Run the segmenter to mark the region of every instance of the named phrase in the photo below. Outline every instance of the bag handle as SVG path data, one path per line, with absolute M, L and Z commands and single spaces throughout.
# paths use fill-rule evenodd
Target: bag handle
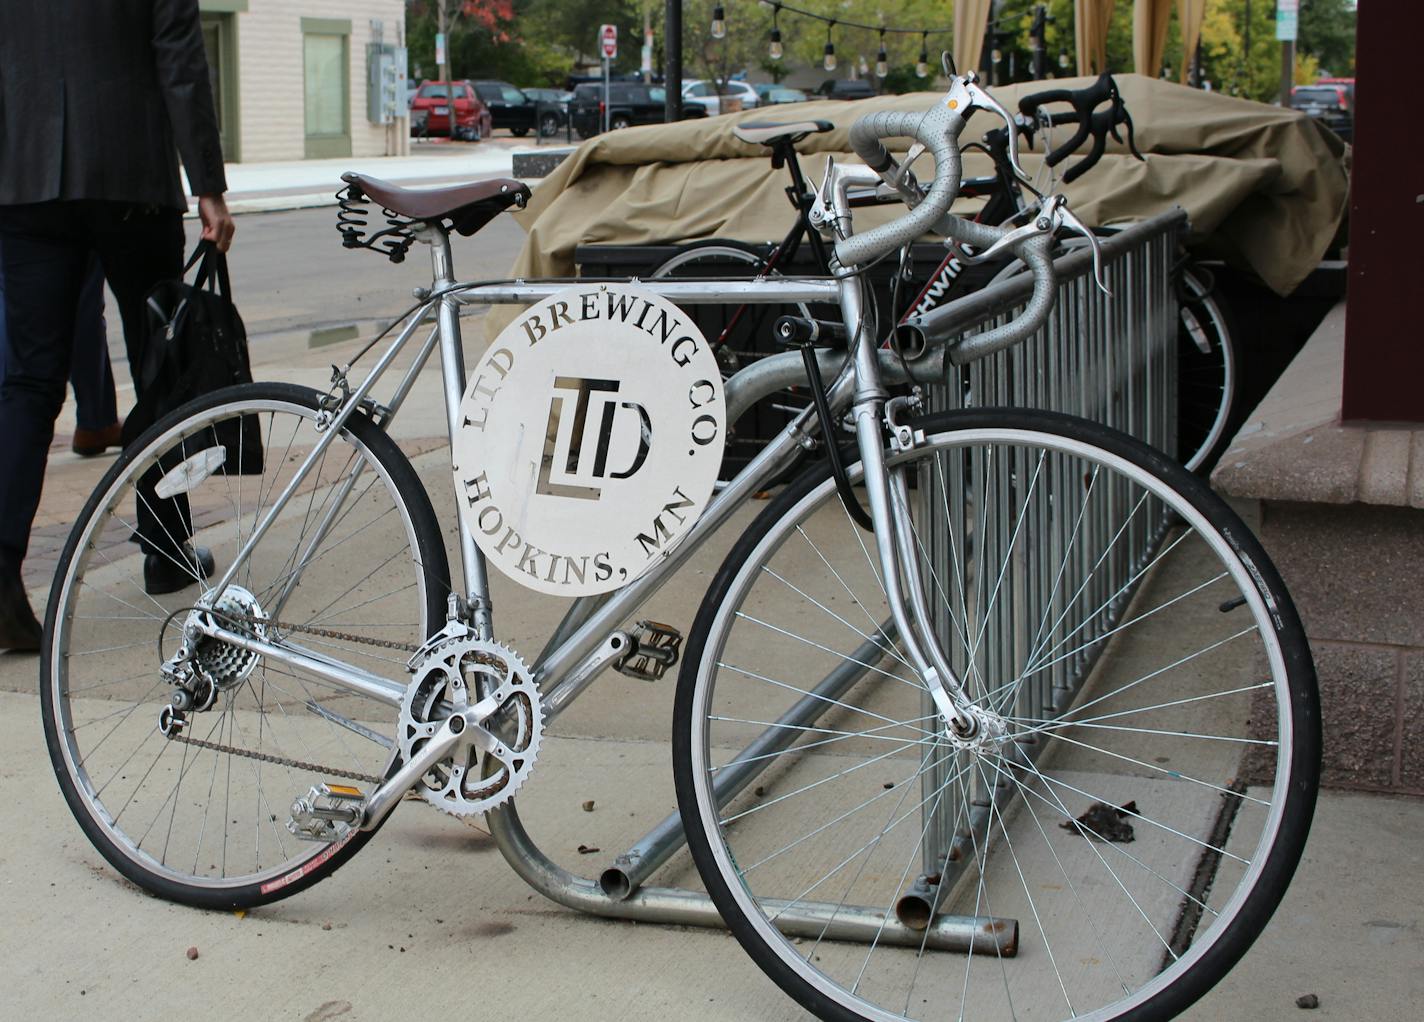
M 183 277 L 198 263 L 198 270 L 193 287 L 200 289 L 206 287 L 211 292 L 216 293 L 231 302 L 231 288 L 228 267 L 225 253 L 218 250 L 215 243 L 208 239 L 201 239 L 182 270 Z

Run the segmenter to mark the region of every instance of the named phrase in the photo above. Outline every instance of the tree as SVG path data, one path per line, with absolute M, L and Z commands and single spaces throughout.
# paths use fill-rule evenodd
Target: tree
M 1353 76 L 1355 60 L 1356 12 L 1346 0 L 1305 0 L 1300 6 L 1298 52 L 1315 58 L 1323 72 L 1339 77 Z

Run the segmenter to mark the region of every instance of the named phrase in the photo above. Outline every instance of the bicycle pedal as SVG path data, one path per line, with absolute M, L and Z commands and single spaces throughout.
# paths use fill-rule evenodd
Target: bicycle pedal
M 683 636 L 679 631 L 671 626 L 653 621 L 645 620 L 637 622 L 632 635 L 633 642 L 631 650 L 613 663 L 615 669 L 625 675 L 647 681 L 657 681 L 678 662 Z
M 360 790 L 352 786 L 337 784 L 321 784 L 311 788 L 307 794 L 294 800 L 291 807 L 291 816 L 286 825 L 287 829 L 299 839 L 327 843 L 333 842 L 344 836 L 351 827 L 359 826 L 364 815 L 366 797 Z

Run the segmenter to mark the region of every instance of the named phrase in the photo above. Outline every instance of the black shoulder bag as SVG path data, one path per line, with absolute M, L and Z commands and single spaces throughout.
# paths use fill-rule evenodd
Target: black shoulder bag
M 124 423 L 122 439 L 126 447 L 161 418 L 190 401 L 224 387 L 252 381 L 245 328 L 232 299 L 226 256 L 209 240 L 200 241 L 183 270 L 184 275 L 197 264 L 198 269 L 192 285 L 181 279 L 161 282 L 147 295 L 148 332 L 143 361 L 135 377 L 141 394 Z M 221 445 L 227 451 L 223 470 L 230 474 L 262 474 L 263 454 L 259 420 L 253 413 L 215 423 L 204 447 Z

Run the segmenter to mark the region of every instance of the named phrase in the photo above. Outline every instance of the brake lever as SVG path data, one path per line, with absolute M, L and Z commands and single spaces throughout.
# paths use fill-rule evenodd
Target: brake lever
M 1005 123 L 1008 148 L 1008 160 L 1016 175 L 1022 180 L 1030 180 L 1019 161 L 1018 129 L 1014 119 L 1003 105 L 989 93 L 977 85 L 977 76 L 972 73 L 966 76 L 965 86 L 973 106 L 991 111 L 1001 117 Z
M 1106 284 L 1104 279 L 1101 247 L 1097 237 L 1068 207 L 1065 196 L 1057 195 L 1050 198 L 1052 205 L 1049 215 L 1054 229 L 1061 227 L 1084 236 L 1090 247 L 1092 258 L 1094 282 L 1103 293 L 1109 297 L 1113 294 Z
M 1012 248 L 1031 237 L 1052 232 L 1052 221 L 1047 217 L 1038 214 L 1030 223 L 1009 231 L 988 247 L 971 255 L 961 245 L 959 259 L 972 266 L 985 262 Z

